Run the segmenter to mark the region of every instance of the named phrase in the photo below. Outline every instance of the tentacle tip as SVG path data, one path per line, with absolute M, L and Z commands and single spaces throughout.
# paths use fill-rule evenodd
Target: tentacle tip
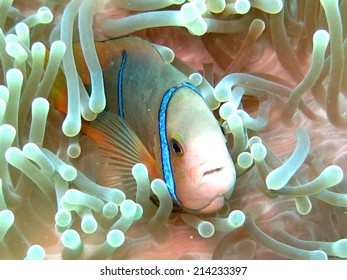
M 68 114 L 67 116 L 63 123 L 62 128 L 63 133 L 68 137 L 73 137 L 77 135 L 80 132 L 81 128 L 81 120 L 79 116 L 77 118 L 71 117 Z
M 82 218 L 81 227 L 81 228 L 85 234 L 91 234 L 95 233 L 98 227 L 97 221 L 95 219 L 92 215 L 86 215 L 86 216 Z
M 106 240 L 109 245 L 114 248 L 120 247 L 124 242 L 125 241 L 125 237 L 124 233 L 120 230 L 114 229 L 116 230 L 111 230 L 107 235 Z
M 215 229 L 212 223 L 205 221 L 204 221 L 200 223 L 198 227 L 198 231 L 201 237 L 202 236 L 204 238 L 209 238 L 213 236 L 215 232 Z
M 40 21 L 40 23 L 47 24 L 51 22 L 52 22 L 53 18 L 53 14 L 49 8 L 47 7 L 40 7 L 38 11 L 37 12 L 38 17 Z
M 148 170 L 146 166 L 142 163 L 137 163 L 139 164 L 135 164 L 132 168 L 132 174 L 135 179 L 138 178 L 147 178 L 148 176 Z
M 75 230 L 71 229 L 67 229 L 61 236 L 61 241 L 64 246 L 72 250 L 76 248 L 80 245 L 81 239 L 79 233 Z
M 28 249 L 26 258 L 24 259 L 29 260 L 43 260 L 45 258 L 46 254 L 46 253 L 43 247 L 39 245 L 33 245 Z
M 249 1 L 247 0 L 237 0 L 235 3 L 235 9 L 238 14 L 244 14 L 248 13 L 251 7 L 251 5 Z
M 341 239 L 333 243 L 333 251 L 334 251 L 336 256 L 342 258 L 347 258 L 347 239 Z
M 67 211 L 63 209 L 62 209 L 58 211 L 55 216 L 55 221 L 56 225 L 60 226 L 61 227 L 65 227 L 69 225 L 72 221 L 72 217 L 71 212 Z

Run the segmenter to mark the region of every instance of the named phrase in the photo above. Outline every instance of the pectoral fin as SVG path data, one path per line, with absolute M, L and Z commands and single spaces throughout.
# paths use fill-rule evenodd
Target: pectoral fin
M 124 190 L 128 197 L 133 197 L 136 193 L 136 183 L 131 172 L 133 166 L 138 163 L 142 163 L 146 165 L 151 176 L 156 177 L 156 166 L 154 158 L 148 151 L 141 141 L 131 128 L 127 124 L 124 120 L 114 113 L 110 112 L 103 112 L 89 125 L 84 125 L 82 129 L 84 133 L 94 140 L 98 148 L 100 148 L 102 152 L 101 170 L 103 175 L 102 183 L 109 187 L 118 188 Z

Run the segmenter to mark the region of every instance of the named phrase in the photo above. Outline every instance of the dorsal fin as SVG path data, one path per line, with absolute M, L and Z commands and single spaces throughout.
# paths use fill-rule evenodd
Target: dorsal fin
M 161 59 L 156 50 L 150 43 L 138 37 L 132 36 L 124 37 L 101 42 L 94 42 L 99 61 L 102 69 L 104 69 L 114 60 L 122 57 L 122 51 L 126 49 L 127 50 L 142 53 L 147 56 L 151 56 L 151 59 Z M 67 113 L 67 93 L 66 80 L 63 71 L 59 69 L 57 76 L 52 88 L 51 97 L 51 101 L 58 110 L 64 113 Z M 90 79 L 90 74 L 84 58 L 80 42 L 73 42 L 73 48 L 76 67 L 84 85 L 89 86 L 91 82 Z M 46 57 L 46 61 L 48 61 L 49 50 L 47 52 Z
M 90 73 L 89 71 L 83 55 L 82 48 L 80 42 L 75 42 L 73 45 L 73 49 L 76 67 L 84 85 L 90 85 L 91 81 L 90 80 Z M 103 69 L 108 65 L 109 65 L 111 61 L 115 59 L 117 55 L 117 49 L 115 45 L 110 45 L 103 42 L 94 42 L 99 61 L 102 69 Z
M 124 37 L 101 42 L 94 42 L 99 61 L 102 69 L 104 69 L 108 66 L 115 60 L 121 58 L 123 50 L 127 50 L 128 52 L 133 51 L 140 53 L 142 53 L 147 56 L 151 55 L 157 59 L 159 58 L 158 54 L 156 50 L 151 44 L 144 40 L 138 37 L 128 36 L 129 37 Z M 75 42 L 73 45 L 74 54 L 77 70 L 82 80 L 85 85 L 90 85 L 90 74 L 83 55 L 82 48 L 79 42 Z

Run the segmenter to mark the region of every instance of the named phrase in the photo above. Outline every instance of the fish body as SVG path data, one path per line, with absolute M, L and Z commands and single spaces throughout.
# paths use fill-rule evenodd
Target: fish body
M 226 139 L 218 122 L 207 106 L 200 92 L 196 87 L 189 83 L 189 79 L 181 72 L 170 64 L 166 62 L 151 44 L 137 37 L 126 37 L 118 39 L 96 43 L 96 48 L 103 71 L 108 113 L 103 113 L 92 124 L 92 129 L 84 129 L 107 153 L 107 164 L 111 173 L 109 185 L 116 187 L 129 186 L 132 165 L 138 162 L 142 162 L 147 166 L 151 178 L 163 178 L 174 201 L 185 210 L 198 213 L 210 213 L 219 210 L 232 193 L 236 179 L 235 168 L 226 146 Z M 78 72 L 87 78 L 85 74 L 86 68 L 82 58 L 77 64 Z M 78 44 L 75 49 L 75 57 L 82 57 Z M 88 85 L 88 77 L 84 82 Z

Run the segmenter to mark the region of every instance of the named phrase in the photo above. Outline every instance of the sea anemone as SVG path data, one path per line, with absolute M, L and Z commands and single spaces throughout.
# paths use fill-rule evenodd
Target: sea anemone
M 49 1 L 43 7 L 41 2 L 24 3 L 2 0 L 0 4 L 0 53 L 2 76 L 0 90 L 0 259 L 314 259 L 347 258 L 347 182 L 344 175 L 347 171 L 347 120 L 346 115 L 347 79 L 347 47 L 346 40 L 347 0 L 273 0 L 269 1 L 251 0 L 160 0 L 112 0 L 108 1 L 74 0 L 68 3 Z M 94 42 L 131 34 L 148 39 L 165 59 L 189 77 L 192 83 L 200 89 L 210 109 L 214 111 L 228 137 L 228 147 L 235 164 L 238 176 L 234 193 L 223 209 L 212 215 L 194 215 L 175 208 L 164 181 L 159 178 L 150 181 L 147 168 L 142 162 L 131 167 L 137 186 L 135 197 L 131 199 L 125 188 L 111 188 L 98 182 L 100 154 L 93 141 L 81 132 L 82 123 L 92 121 L 106 106 L 103 77 Z M 87 91 L 77 70 L 73 49 L 74 40 L 80 41 L 92 85 Z M 60 112 L 52 98 L 52 92 L 67 88 L 67 115 Z M 59 75 L 66 77 L 62 86 L 58 81 Z

